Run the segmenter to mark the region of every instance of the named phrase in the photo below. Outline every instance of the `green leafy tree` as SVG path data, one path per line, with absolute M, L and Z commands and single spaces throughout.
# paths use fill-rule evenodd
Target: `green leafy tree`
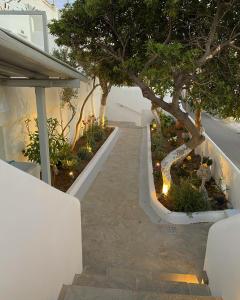
M 104 126 L 106 106 L 107 102 L 107 98 L 110 92 L 113 85 L 117 86 L 126 85 L 130 83 L 128 76 L 118 69 L 114 60 L 103 60 L 102 57 L 103 54 L 101 49 L 96 49 L 83 47 L 79 47 L 73 44 L 72 41 L 71 36 L 68 35 L 69 31 L 67 27 L 66 19 L 62 18 L 57 21 L 53 21 L 50 27 L 52 34 L 58 35 L 57 44 L 60 46 L 64 45 L 66 47 L 64 53 L 58 58 L 66 58 L 66 50 L 68 54 L 68 61 L 72 62 L 75 61 L 75 65 L 83 70 L 87 76 L 93 79 L 93 90 L 98 86 L 100 86 L 102 90 L 100 111 L 99 114 L 99 121 L 100 125 Z M 78 137 L 84 108 L 92 93 L 84 101 L 76 127 L 75 136 L 73 144 L 75 145 Z M 70 5 L 66 5 L 66 8 L 62 12 L 63 15 L 70 8 Z M 68 14 L 66 18 L 70 18 L 72 14 Z M 99 83 L 95 83 L 97 82 L 96 77 L 99 81 Z M 85 36 L 83 37 L 86 39 L 89 37 Z M 81 32 L 81 37 L 82 36 L 83 32 Z M 86 23 L 85 26 L 89 26 Z M 67 19 L 68 23 L 69 19 Z
M 180 105 L 181 98 L 184 90 L 189 92 L 186 101 L 191 101 L 193 106 L 201 100 L 201 106 L 208 110 L 222 112 L 222 115 L 238 115 L 239 109 L 236 104 L 239 87 L 238 75 L 234 75 L 231 69 L 232 64 L 236 70 L 236 74 L 239 74 L 240 20 L 240 2 L 236 0 L 188 0 L 131 0 L 76 0 L 73 4 L 65 7 L 59 21 L 54 21 L 50 28 L 52 33 L 56 35 L 59 44 L 70 46 L 76 53 L 80 48 L 85 53 L 93 53 L 103 64 L 110 63 L 118 73 L 128 77 L 131 81 L 141 89 L 143 96 L 149 99 L 156 106 L 160 107 L 174 116 L 189 131 L 191 138 L 188 142 L 168 155 L 162 162 L 163 184 L 169 187 L 171 182 L 170 167 L 172 162 L 187 155 L 193 149 L 204 141 L 204 137 Z M 167 103 L 163 100 L 166 93 L 170 93 L 172 97 L 172 103 Z M 222 67 L 222 73 L 229 68 L 228 77 L 224 81 L 225 75 L 219 73 Z M 96 62 L 93 57 L 89 56 L 90 61 Z M 210 83 L 204 86 L 206 79 Z M 227 95 L 227 104 L 224 102 Z

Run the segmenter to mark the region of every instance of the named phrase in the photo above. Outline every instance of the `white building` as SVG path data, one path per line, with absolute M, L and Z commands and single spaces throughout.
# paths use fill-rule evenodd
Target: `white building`
M 0 84 L 0 159 L 7 160 L 24 161 L 27 159 L 23 156 L 22 152 L 28 142 L 28 138 L 24 121 L 28 118 L 32 120 L 36 117 L 36 108 L 34 88 L 10 87 L 2 87 Z M 55 5 L 46 0 L 22 0 L 19 2 L 15 0 L 10 1 L 0 0 L 0 8 L 3 14 L 0 13 L 0 27 L 11 32 L 42 50 L 44 50 L 44 14 L 46 14 L 48 23 L 53 19 L 58 17 L 58 11 Z M 47 113 L 47 117 L 54 117 L 60 119 L 60 113 L 64 122 L 67 122 L 70 112 L 66 109 L 60 111 L 60 98 L 61 88 L 46 89 Z M 86 106 L 84 113 L 84 117 L 94 114 L 98 116 L 99 104 L 99 90 L 97 90 Z M 78 110 L 80 110 L 83 101 L 91 88 L 92 83 L 90 82 L 82 82 L 79 90 L 78 97 L 75 101 Z M 52 37 L 48 35 L 50 54 L 55 46 Z M 78 113 L 71 125 L 71 129 L 75 127 L 74 121 L 77 120 Z M 17 15 L 24 12 L 29 12 L 31 15 Z M 70 129 L 69 137 L 71 140 L 72 132 Z M 10 11 L 14 11 L 12 15 Z

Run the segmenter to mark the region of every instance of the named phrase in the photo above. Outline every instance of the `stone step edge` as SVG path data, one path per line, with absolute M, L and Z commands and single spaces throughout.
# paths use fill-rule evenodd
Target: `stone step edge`
M 130 293 L 135 293 L 138 295 L 161 295 L 162 297 L 166 297 L 166 300 L 168 300 L 171 295 L 172 300 L 183 300 L 183 296 L 185 300 L 223 300 L 222 297 L 208 296 L 187 295 L 183 294 L 165 293 L 149 291 L 138 291 L 126 290 Z M 70 300 L 68 296 L 71 291 L 71 289 L 76 289 L 74 290 L 80 289 L 84 289 L 95 290 L 99 291 L 99 296 L 102 290 L 114 291 L 119 291 L 119 292 L 123 291 L 127 291 L 123 289 L 109 288 L 103 288 L 86 286 L 68 285 L 64 285 L 64 298 L 58 299 L 59 300 Z M 78 300 L 77 297 L 76 300 Z
M 155 280 L 157 279 L 161 281 L 177 282 L 181 283 L 196 284 L 203 284 L 202 277 L 202 275 L 189 274 L 179 273 L 158 272 L 156 273 L 147 273 L 152 275 L 147 276 L 149 280 L 153 278 L 152 274 L 153 275 Z M 86 276 L 102 276 L 110 279 L 109 276 L 109 272 L 111 275 L 111 268 L 105 271 L 107 272 L 105 273 L 95 273 L 91 271 L 87 271 L 87 270 L 80 274 L 76 274 L 74 278 L 73 282 L 73 284 L 76 277 L 80 277 L 81 275 Z M 144 277 L 144 272 L 137 271 L 140 275 Z M 130 271 L 131 274 L 134 274 L 134 271 Z M 135 277 L 137 278 L 138 276 L 136 273 Z M 119 269 L 121 271 L 125 269 Z M 117 268 L 112 268 L 115 269 Z

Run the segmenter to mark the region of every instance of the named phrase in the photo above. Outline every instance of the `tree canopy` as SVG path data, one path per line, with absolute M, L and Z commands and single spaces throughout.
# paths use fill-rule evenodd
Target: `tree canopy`
M 50 26 L 51 32 L 57 36 L 57 44 L 70 46 L 73 52 L 80 54 L 79 60 L 86 55 L 92 63 L 100 62 L 101 66 L 111 66 L 110 78 L 115 71 L 118 78 L 128 78 L 134 84 L 140 87 L 144 96 L 173 115 L 184 124 L 191 134 L 192 138 L 188 145 L 193 148 L 203 140 L 200 134 L 188 116 L 179 108 L 179 101 L 183 89 L 187 89 L 187 100 L 193 107 L 201 103 L 201 107 L 212 112 L 227 116 L 239 117 L 240 113 L 239 104 L 239 78 L 240 22 L 240 0 L 111 0 L 76 0 L 72 5 L 68 5 L 62 10 L 60 20 L 53 22 Z M 172 96 L 172 103 L 166 103 L 163 99 L 164 95 L 170 92 Z

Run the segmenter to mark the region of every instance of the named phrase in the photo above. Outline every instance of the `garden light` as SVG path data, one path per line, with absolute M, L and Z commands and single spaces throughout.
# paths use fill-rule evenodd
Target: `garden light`
M 162 193 L 165 195 L 167 195 L 169 190 L 169 186 L 167 184 L 163 184 Z
M 70 171 L 69 174 L 70 177 L 74 177 L 74 175 L 73 171 Z
M 191 156 L 187 156 L 187 160 L 190 161 L 192 159 Z
M 90 145 L 86 145 L 88 146 L 86 147 L 88 152 L 91 153 L 92 153 L 92 147 Z
M 160 167 L 160 163 L 158 161 L 156 164 L 156 167 Z

